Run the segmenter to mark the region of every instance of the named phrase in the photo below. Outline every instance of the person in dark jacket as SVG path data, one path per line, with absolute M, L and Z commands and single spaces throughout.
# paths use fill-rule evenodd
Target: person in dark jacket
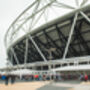
M 15 80 L 15 76 L 13 74 L 11 77 L 11 84 L 14 84 Z
M 8 85 L 9 80 L 9 76 L 7 75 L 5 79 L 5 85 Z

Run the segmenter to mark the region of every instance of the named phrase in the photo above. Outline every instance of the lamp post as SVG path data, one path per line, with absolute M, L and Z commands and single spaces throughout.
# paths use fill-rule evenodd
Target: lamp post
M 56 50 L 56 48 L 49 48 L 51 49 L 46 49 L 46 50 L 49 54 L 49 70 L 51 74 L 51 72 L 51 61 L 53 57 L 52 54 L 52 52 Z M 51 75 L 50 76 L 50 81 L 51 79 Z

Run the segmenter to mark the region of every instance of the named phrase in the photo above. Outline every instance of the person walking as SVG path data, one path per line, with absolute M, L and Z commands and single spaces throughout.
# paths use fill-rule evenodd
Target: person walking
M 5 85 L 8 85 L 9 80 L 9 76 L 7 74 L 5 80 Z
M 85 74 L 84 79 L 86 82 L 88 80 L 88 76 L 89 75 Z
M 79 78 L 82 82 L 84 79 L 84 75 L 82 73 Z

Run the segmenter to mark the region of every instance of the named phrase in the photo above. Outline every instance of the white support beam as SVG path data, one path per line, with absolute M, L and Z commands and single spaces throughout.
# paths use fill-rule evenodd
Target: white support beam
M 90 18 L 85 14 L 81 11 L 80 10 L 81 15 L 90 23 Z
M 88 1 L 89 0 L 83 0 L 80 6 L 84 6 Z
M 63 58 L 64 60 L 67 54 L 70 43 L 74 29 L 78 15 L 78 13 L 76 13 L 74 19 L 73 24 L 72 22 L 71 30 L 69 35 L 68 40 L 66 44 L 65 50 L 63 56 Z
M 31 35 L 29 35 L 29 39 L 31 40 L 38 52 L 46 63 L 47 60 L 41 51 L 36 43 L 33 39 Z
M 24 59 L 24 61 L 25 67 L 27 62 L 28 56 L 28 37 L 26 40 L 25 52 Z
M 16 62 L 19 67 L 19 61 L 13 48 L 11 48 L 11 50 L 14 56 Z
M 13 54 L 11 54 L 11 59 L 10 57 L 11 61 L 11 65 L 13 66 Z
M 26 18 L 26 20 L 18 26 L 18 27 L 15 31 L 14 33 L 13 31 L 13 36 L 25 23 L 34 17 L 36 16 L 34 15 L 36 15 L 42 11 L 43 10 L 47 8 L 51 5 L 53 4 L 51 3 L 53 3 L 57 0 L 52 0 L 51 2 L 46 5 L 42 8 L 38 10 L 33 14 Z M 9 29 L 7 32 L 8 34 Z M 7 33 L 6 36 L 7 38 Z M 16 23 L 16 20 L 15 21 Z
M 74 9 L 76 8 L 69 5 L 62 3 L 57 1 L 56 4 L 58 4 L 53 6 L 56 6 L 61 7 L 69 9 Z
M 75 0 L 77 6 L 79 6 L 79 0 Z

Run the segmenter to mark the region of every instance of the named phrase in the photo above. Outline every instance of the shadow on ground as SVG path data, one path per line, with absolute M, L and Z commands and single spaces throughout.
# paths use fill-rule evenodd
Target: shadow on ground
M 71 88 L 64 87 L 60 87 L 54 86 L 50 84 L 46 85 L 36 90 L 69 90 Z

